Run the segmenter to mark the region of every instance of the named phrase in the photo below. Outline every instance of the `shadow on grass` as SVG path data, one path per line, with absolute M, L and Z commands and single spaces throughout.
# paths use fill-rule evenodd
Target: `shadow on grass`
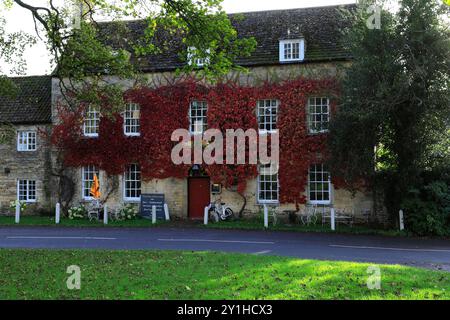
M 450 299 L 450 278 L 447 273 L 397 266 L 381 265 L 381 290 L 369 290 L 366 285 L 368 264 L 293 259 L 289 258 L 207 252 L 150 251 L 32 250 L 0 250 L 0 299 L 258 299 Z M 67 290 L 66 281 L 69 275 L 66 271 L 69 265 L 78 265 L 81 269 L 81 290 Z

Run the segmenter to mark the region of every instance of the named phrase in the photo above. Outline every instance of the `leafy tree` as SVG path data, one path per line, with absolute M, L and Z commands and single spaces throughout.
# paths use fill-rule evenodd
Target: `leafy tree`
M 5 75 L 7 71 L 18 74 L 24 74 L 26 70 L 26 65 L 23 56 L 24 50 L 35 43 L 35 39 L 31 36 L 22 32 L 6 33 L 5 26 L 6 22 L 4 18 L 0 16 L 0 97 L 7 96 L 13 99 L 18 93 L 18 89 L 12 81 Z M 13 126 L 9 123 L 0 118 L 0 144 L 9 142 L 12 138 L 15 132 Z M 10 68 L 2 70 L 1 65 L 5 65 Z
M 336 175 L 343 177 L 349 185 L 356 186 L 362 177 L 367 178 L 374 188 L 383 187 L 387 207 L 392 217 L 399 209 L 410 188 L 421 183 L 421 173 L 434 167 L 438 160 L 448 156 L 448 130 L 450 122 L 450 41 L 448 23 L 444 20 L 448 15 L 450 7 L 437 0 L 400 0 L 398 12 L 381 11 L 381 24 L 379 29 L 369 29 L 367 23 L 373 12 L 365 10 L 368 5 L 384 6 L 382 1 L 367 1 L 355 11 L 345 13 L 351 16 L 354 23 L 345 33 L 348 45 L 353 55 L 353 61 L 345 71 L 342 102 L 331 124 L 330 143 L 332 158 L 330 162 Z
M 77 106 L 80 100 L 100 104 L 100 100 L 108 96 L 110 106 L 120 108 L 122 105 L 120 88 L 106 81 L 104 75 L 113 75 L 118 78 L 139 80 L 132 57 L 138 57 L 170 49 L 170 37 L 175 34 L 181 38 L 186 48 L 192 47 L 193 58 L 204 58 L 207 62 L 202 70 L 196 70 L 198 66 L 194 63 L 186 65 L 181 71 L 188 72 L 195 70 L 200 74 L 210 78 L 220 77 L 232 69 L 241 68 L 234 64 L 236 56 L 248 56 L 256 45 L 254 39 L 239 38 L 221 4 L 222 0 L 127 0 L 114 1 L 110 0 L 81 0 L 63 1 L 49 0 L 47 6 L 36 6 L 32 1 L 22 0 L 0 0 L 6 5 L 13 3 L 29 11 L 36 25 L 36 29 L 46 42 L 56 69 L 54 75 L 67 81 L 61 82 L 62 90 L 69 105 Z M 128 38 L 127 48 L 114 48 L 109 44 L 114 42 L 114 37 L 126 37 L 128 24 L 119 22 L 125 19 L 142 19 L 145 24 L 144 35 L 135 42 Z M 100 33 L 100 17 L 106 17 L 117 26 L 115 33 L 111 34 Z
M 18 74 L 24 74 L 26 70 L 26 64 L 23 56 L 24 50 L 35 43 L 35 38 L 22 32 L 7 33 L 5 29 L 6 22 L 4 17 L 0 16 L 0 96 L 10 95 L 12 96 L 17 93 L 17 89 L 11 81 L 6 76 L 7 72 Z M 1 65 L 7 65 L 10 70 L 2 70 Z
M 221 7 L 222 0 L 79 0 L 66 1 L 48 0 L 46 5 L 36 5 L 36 1 L 26 0 L 0 0 L 6 8 L 14 4 L 29 11 L 34 22 L 38 35 L 46 42 L 55 70 L 53 75 L 58 78 L 64 104 L 73 111 L 77 110 L 81 103 L 101 106 L 102 115 L 112 115 L 123 108 L 123 89 L 119 84 L 121 79 L 134 82 L 137 87 L 143 80 L 134 62 L 143 56 L 173 50 L 171 39 L 175 36 L 181 39 L 186 50 L 179 55 L 186 60 L 188 48 L 196 48 L 189 50 L 192 60 L 202 59 L 206 62 L 200 70 L 195 63 L 185 65 L 179 72 L 189 73 L 195 71 L 197 76 L 212 80 L 222 76 L 234 69 L 243 70 L 233 62 L 239 57 L 248 56 L 256 46 L 255 39 L 239 38 L 227 15 Z M 52 175 L 59 179 L 59 203 L 70 203 L 73 192 L 73 183 L 70 172 L 63 164 L 64 153 L 59 149 L 56 156 L 58 166 L 52 170 Z M 126 36 L 134 31 L 128 29 L 128 24 L 121 21 L 127 19 L 140 19 L 145 26 L 142 37 L 137 40 L 135 34 L 131 37 Z M 106 33 L 101 30 L 106 26 L 99 21 L 101 17 L 107 17 L 110 21 L 108 25 L 114 27 L 112 32 Z M 116 43 L 118 39 L 122 40 L 120 46 L 115 48 L 112 44 Z

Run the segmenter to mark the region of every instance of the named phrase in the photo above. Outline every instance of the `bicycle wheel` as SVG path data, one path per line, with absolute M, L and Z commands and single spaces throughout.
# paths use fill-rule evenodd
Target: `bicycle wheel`
M 303 225 L 307 225 L 309 220 L 307 215 L 301 215 L 300 219 Z
M 232 209 L 230 208 L 226 208 L 225 211 L 225 220 L 233 220 L 234 218 L 234 213 Z
M 213 219 L 210 219 L 217 223 L 218 222 L 221 220 L 220 217 L 220 215 L 215 211 L 210 211 L 210 217 Z
M 314 214 L 310 216 L 310 224 L 315 225 L 317 224 L 318 218 L 316 214 Z

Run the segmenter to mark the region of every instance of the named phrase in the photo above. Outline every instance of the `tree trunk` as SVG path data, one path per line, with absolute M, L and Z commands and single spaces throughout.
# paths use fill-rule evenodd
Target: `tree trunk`
M 246 205 L 247 201 L 246 197 L 243 194 L 239 193 L 238 194 L 242 197 L 243 201 L 243 204 L 240 210 L 238 215 L 240 219 L 242 219 L 244 210 L 245 210 Z

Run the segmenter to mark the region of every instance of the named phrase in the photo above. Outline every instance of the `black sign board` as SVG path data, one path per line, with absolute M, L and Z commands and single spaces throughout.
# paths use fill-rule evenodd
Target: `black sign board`
M 141 194 L 140 212 L 141 216 L 148 219 L 152 219 L 152 207 L 156 205 L 156 215 L 157 219 L 165 219 L 164 207 L 165 199 L 164 194 Z

